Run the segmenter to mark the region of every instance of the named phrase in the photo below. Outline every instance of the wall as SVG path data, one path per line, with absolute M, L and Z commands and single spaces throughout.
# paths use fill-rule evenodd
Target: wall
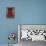
M 1 0 L 0 3 L 0 44 L 3 43 L 7 43 L 8 41 L 7 37 L 10 31 L 11 32 L 12 30 L 12 33 L 14 29 L 14 32 L 17 32 L 17 24 L 46 24 L 46 0 L 10 0 L 12 1 L 6 0 Z M 13 19 L 8 19 L 4 16 L 6 16 L 6 7 L 8 7 L 9 6 L 14 6 L 15 8 L 16 13 L 15 11 L 15 13 L 16 17 Z
M 8 6 L 12 7 L 11 6 L 16 7 L 15 4 L 16 6 L 16 0 L 12 1 L 14 0 L 11 1 L 7 0 L 1 0 L 0 5 L 0 44 L 5 44 L 6 42 L 6 45 L 9 41 L 8 38 L 8 34 L 11 32 L 16 32 L 16 36 L 18 34 L 17 31 L 18 33 L 17 28 L 17 26 L 18 20 L 16 16 L 14 19 L 7 19 L 6 16 L 6 11 L 7 7 L 10 7 Z M 17 43 L 18 41 L 17 42 L 18 37 L 15 42 Z M 15 10 L 16 10 L 16 9 L 15 8 Z
M 19 17 L 20 22 L 18 23 L 25 24 L 46 24 L 46 0 L 18 0 L 20 1 L 17 0 L 16 5 L 16 13 Z

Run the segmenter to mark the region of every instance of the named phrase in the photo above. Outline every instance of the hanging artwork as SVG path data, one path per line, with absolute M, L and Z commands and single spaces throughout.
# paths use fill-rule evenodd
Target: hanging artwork
M 46 27 L 45 29 L 46 25 L 32 25 L 28 24 L 30 25 L 26 24 L 28 25 L 25 24 L 24 25 L 20 25 L 17 27 L 21 29 L 19 29 L 20 33 L 20 40 L 24 40 L 24 39 L 28 40 L 37 41 L 46 41 Z
M 7 13 L 6 14 L 7 18 L 14 18 L 15 16 L 15 11 L 14 7 L 7 7 Z

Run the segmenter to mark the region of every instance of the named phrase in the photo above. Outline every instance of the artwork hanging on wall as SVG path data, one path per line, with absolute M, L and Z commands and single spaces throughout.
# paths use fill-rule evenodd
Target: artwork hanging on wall
M 13 7 L 7 7 L 7 11 L 6 16 L 8 18 L 14 18 L 15 16 L 15 8 Z
M 18 25 L 18 29 L 20 32 L 20 40 L 26 40 L 39 41 L 46 41 L 46 25 L 29 25 L 23 24 L 21 25 L 22 24 Z M 20 28 L 20 29 L 19 30 L 19 28 Z M 19 33 L 19 32 L 18 31 L 18 33 Z

